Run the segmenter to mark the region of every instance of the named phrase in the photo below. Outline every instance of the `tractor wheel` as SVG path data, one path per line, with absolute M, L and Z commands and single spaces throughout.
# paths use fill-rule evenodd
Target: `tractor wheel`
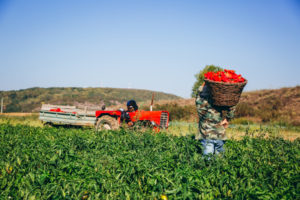
M 117 119 L 114 118 L 106 115 L 101 117 L 100 117 L 97 122 L 96 127 L 96 131 L 109 130 L 115 130 L 119 128 L 120 126 Z

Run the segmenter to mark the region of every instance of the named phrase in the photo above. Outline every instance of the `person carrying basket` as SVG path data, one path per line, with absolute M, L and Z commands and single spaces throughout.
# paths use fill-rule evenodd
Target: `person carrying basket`
M 247 82 L 245 78 L 243 83 L 229 82 L 224 82 L 213 80 L 207 80 L 211 77 L 206 76 L 205 82 L 199 87 L 195 100 L 197 111 L 199 118 L 199 131 L 195 138 L 195 139 L 200 141 L 203 148 L 203 155 L 206 156 L 222 153 L 224 152 L 224 145 L 227 138 L 225 129 L 227 128 L 231 119 L 233 119 L 236 106 L 239 100 L 240 95 L 243 89 Z M 237 94 L 229 94 L 226 97 L 226 93 L 229 91 Z M 218 73 L 220 77 L 225 76 L 223 71 L 222 73 Z M 227 98 L 233 96 L 234 102 Z M 219 88 L 222 89 L 219 91 L 215 91 Z M 210 76 L 214 78 L 211 74 L 210 72 Z M 238 83 L 240 86 L 236 87 Z M 233 87 L 234 85 L 234 89 L 229 89 Z M 224 101 L 221 101 L 223 97 Z M 217 87 L 214 86 L 216 83 Z

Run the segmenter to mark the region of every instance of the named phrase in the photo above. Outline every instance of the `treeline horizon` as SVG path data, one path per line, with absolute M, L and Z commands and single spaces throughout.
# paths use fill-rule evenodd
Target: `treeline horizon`
M 155 94 L 155 98 L 157 101 L 162 100 L 169 100 L 180 99 L 181 97 L 171 94 L 161 92 L 139 89 L 111 88 L 94 88 L 90 87 L 86 88 L 76 87 L 53 87 L 47 88 L 35 87 L 26 89 L 5 91 L 0 91 L 0 101 L 2 97 L 4 100 L 4 112 L 37 112 L 40 108 L 43 103 L 63 105 L 78 105 L 83 104 L 89 106 L 100 106 L 104 105 L 108 106 L 121 104 L 131 99 L 135 99 L 137 102 L 143 102 L 151 100 L 153 92 Z

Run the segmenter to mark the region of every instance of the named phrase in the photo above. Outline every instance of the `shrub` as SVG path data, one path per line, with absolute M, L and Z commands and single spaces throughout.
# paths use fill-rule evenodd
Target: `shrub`
M 191 97 L 192 95 L 192 97 L 196 97 L 198 89 L 202 84 L 203 83 L 205 78 L 204 75 L 207 72 L 211 71 L 215 72 L 223 70 L 221 67 L 213 65 L 206 65 L 204 69 L 199 72 L 199 73 L 195 75 L 196 81 L 193 86 L 192 91 Z
M 280 99 L 276 98 L 271 96 L 272 97 L 270 97 L 266 99 L 262 102 L 261 103 L 258 108 L 258 112 L 257 112 L 259 117 L 261 118 L 263 122 L 267 122 L 276 120 L 280 115 L 279 110 L 283 103 L 282 103 Z
M 255 115 L 255 111 L 252 106 L 248 105 L 247 103 L 241 102 L 236 106 L 235 116 L 238 117 L 254 116 Z
M 230 122 L 233 124 L 240 124 L 245 125 L 254 124 L 254 122 L 253 121 L 246 118 L 235 118 Z

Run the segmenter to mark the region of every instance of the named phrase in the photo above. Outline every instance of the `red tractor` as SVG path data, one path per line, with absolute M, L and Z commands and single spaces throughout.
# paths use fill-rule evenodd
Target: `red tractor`
M 57 105 L 43 104 L 41 109 L 39 119 L 45 124 L 58 125 L 91 126 L 95 126 L 97 131 L 106 130 L 115 130 L 119 128 L 124 125 L 128 127 L 140 128 L 151 127 L 157 131 L 161 129 L 167 129 L 169 124 L 169 111 L 149 111 L 138 110 L 138 106 L 134 100 L 127 101 L 127 112 L 122 109 L 111 111 L 106 111 L 103 105 L 102 110 L 90 111 L 78 109 L 74 106 L 67 106 Z M 151 104 L 150 110 L 152 110 L 153 100 L 153 96 Z
M 99 110 L 95 112 L 96 118 L 96 129 L 97 131 L 104 130 L 114 130 L 119 128 L 124 124 L 127 126 L 136 126 L 153 127 L 157 132 L 161 129 L 166 129 L 168 128 L 169 120 L 169 112 L 167 111 L 147 111 L 139 110 L 131 112 L 130 112 L 122 110 L 111 111 Z

